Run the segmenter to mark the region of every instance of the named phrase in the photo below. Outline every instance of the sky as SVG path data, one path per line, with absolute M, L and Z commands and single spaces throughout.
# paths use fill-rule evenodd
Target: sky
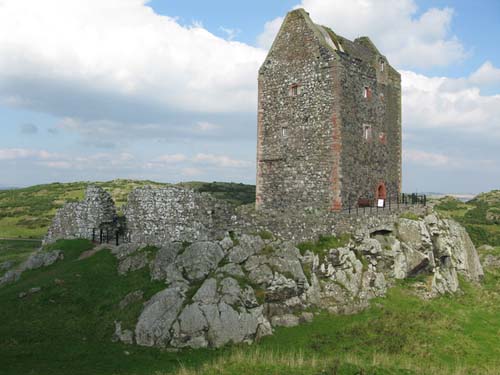
M 238 2 L 226 0 L 199 1 L 191 0 L 0 0 L 0 186 L 26 186 L 50 182 L 89 181 L 128 178 L 172 182 L 199 180 L 255 183 L 257 72 L 287 12 L 298 7 L 306 8 L 315 22 L 329 26 L 337 33 L 350 39 L 367 34 L 402 76 L 403 99 L 403 191 L 410 192 L 476 193 L 500 188 L 500 2 L 496 0 L 459 1 L 443 0 L 295 0 Z

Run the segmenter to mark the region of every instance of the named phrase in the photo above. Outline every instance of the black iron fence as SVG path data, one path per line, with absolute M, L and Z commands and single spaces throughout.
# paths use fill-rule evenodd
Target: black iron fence
M 92 233 L 92 242 L 102 244 L 112 244 L 118 246 L 123 243 L 127 242 L 126 237 L 121 231 L 115 229 L 111 229 L 93 228 Z
M 360 198 L 356 201 L 349 200 L 346 205 L 344 205 L 342 212 L 351 214 L 370 213 L 374 213 L 382 211 L 400 210 L 402 208 L 413 206 L 427 206 L 427 196 L 423 194 L 419 194 L 415 193 L 409 194 L 402 193 L 395 196 L 391 196 L 387 198 L 380 198 L 376 199 L 372 198 Z

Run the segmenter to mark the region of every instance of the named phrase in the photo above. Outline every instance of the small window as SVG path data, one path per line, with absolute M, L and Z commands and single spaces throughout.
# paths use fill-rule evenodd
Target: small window
M 371 91 L 369 87 L 365 86 L 364 89 L 364 98 L 366 99 L 370 99 L 372 95 Z
M 288 129 L 285 127 L 282 128 L 282 132 L 281 134 L 283 138 L 286 138 L 288 135 Z
M 384 132 L 380 132 L 379 135 L 379 142 L 383 144 L 387 144 L 387 140 L 386 133 Z
M 366 141 L 370 141 L 372 138 L 372 126 L 370 125 L 365 125 L 367 124 L 363 125 L 363 137 Z
M 290 88 L 289 96 L 298 96 L 300 93 L 300 89 L 298 84 L 293 84 Z
M 381 72 L 384 72 L 385 68 L 385 63 L 386 62 L 382 61 L 381 60 L 380 67 Z

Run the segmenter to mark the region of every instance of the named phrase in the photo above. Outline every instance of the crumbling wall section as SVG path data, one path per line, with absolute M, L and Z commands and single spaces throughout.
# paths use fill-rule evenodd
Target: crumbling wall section
M 160 245 L 165 243 L 177 241 L 190 242 L 213 239 L 222 236 L 229 227 L 234 210 L 230 204 L 214 198 L 208 194 L 196 192 L 192 190 L 173 187 L 169 187 L 157 189 L 147 187 L 134 190 L 129 196 L 127 204 L 123 210 L 127 221 L 126 237 L 130 242 L 154 245 Z
M 100 229 L 111 230 L 116 226 L 117 216 L 115 204 L 110 194 L 100 187 L 92 186 L 87 188 L 84 200 L 80 202 L 71 202 L 66 204 L 58 211 L 44 240 L 44 244 L 52 243 L 59 239 L 71 239 L 82 238 L 92 240 L 95 233 L 99 233 Z

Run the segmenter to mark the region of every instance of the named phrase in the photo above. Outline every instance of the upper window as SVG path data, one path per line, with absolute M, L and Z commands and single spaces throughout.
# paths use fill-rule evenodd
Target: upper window
M 288 135 L 288 129 L 285 127 L 283 127 L 282 130 L 282 134 L 281 134 L 283 138 L 286 138 Z
M 380 63 L 380 68 L 381 72 L 384 72 L 385 68 L 385 63 L 386 62 L 382 61 Z
M 367 86 L 365 86 L 364 89 L 364 98 L 369 99 L 371 98 L 372 94 L 371 89 Z
M 372 139 L 372 126 L 370 125 L 365 125 L 367 124 L 363 125 L 363 136 L 364 140 L 369 141 Z
M 387 144 L 387 137 L 385 132 L 380 132 L 379 135 L 379 142 L 383 144 Z
M 294 84 L 290 86 L 289 95 L 292 96 L 298 96 L 300 93 L 300 86 L 298 84 Z

